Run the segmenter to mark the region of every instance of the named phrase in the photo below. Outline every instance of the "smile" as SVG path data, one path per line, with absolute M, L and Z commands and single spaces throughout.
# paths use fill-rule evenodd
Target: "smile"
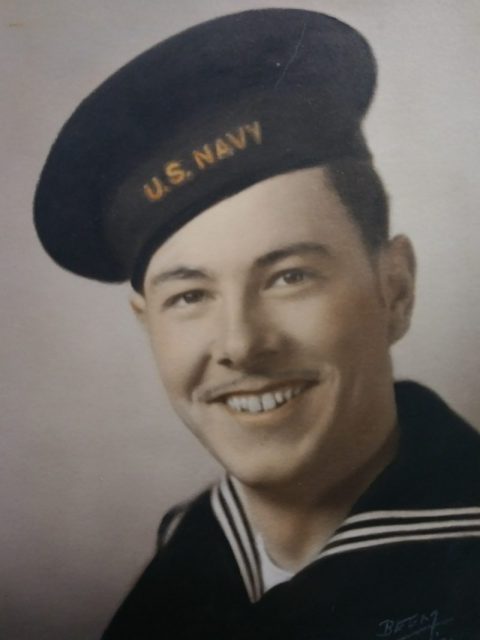
M 233 411 L 250 414 L 257 414 L 274 410 L 284 405 L 311 386 L 311 382 L 304 382 L 302 383 L 283 387 L 257 394 L 240 393 L 227 396 L 224 400 L 225 404 Z

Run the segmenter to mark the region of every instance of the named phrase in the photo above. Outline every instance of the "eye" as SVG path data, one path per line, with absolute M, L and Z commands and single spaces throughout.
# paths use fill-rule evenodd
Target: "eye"
M 189 306 L 197 304 L 203 301 L 207 298 L 207 291 L 200 289 L 194 289 L 196 290 L 191 290 L 180 293 L 173 296 L 167 300 L 164 305 L 166 307 L 176 307 L 176 308 Z
M 297 268 L 293 268 L 291 269 L 285 270 L 275 275 L 271 280 L 268 286 L 285 286 L 292 285 L 304 282 L 310 274 L 303 269 Z

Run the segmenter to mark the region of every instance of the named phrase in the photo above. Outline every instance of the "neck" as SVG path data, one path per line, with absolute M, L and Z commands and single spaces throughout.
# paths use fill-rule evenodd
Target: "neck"
M 356 465 L 349 459 L 350 468 L 338 479 L 323 482 L 317 476 L 299 479 L 286 486 L 272 488 L 266 487 L 250 487 L 236 480 L 236 484 L 242 497 L 249 517 L 255 529 L 261 534 L 270 557 L 278 566 L 291 571 L 299 570 L 313 560 L 348 514 L 356 501 L 379 474 L 391 461 L 395 455 L 398 437 L 397 430 L 392 425 L 381 442 L 368 458 Z

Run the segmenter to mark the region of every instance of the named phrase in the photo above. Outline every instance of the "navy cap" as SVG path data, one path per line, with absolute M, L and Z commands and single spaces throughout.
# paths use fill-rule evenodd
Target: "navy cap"
M 119 282 L 130 278 L 137 289 L 141 289 L 144 272 L 155 249 L 183 225 L 210 206 L 267 177 L 345 157 L 370 158 L 361 131 L 361 122 L 375 90 L 376 64 L 369 45 L 357 31 L 334 18 L 315 12 L 293 9 L 268 9 L 247 11 L 205 22 L 159 43 L 121 68 L 82 102 L 64 126 L 51 149 L 37 187 L 34 205 L 36 230 L 45 249 L 57 263 L 75 273 L 102 281 Z

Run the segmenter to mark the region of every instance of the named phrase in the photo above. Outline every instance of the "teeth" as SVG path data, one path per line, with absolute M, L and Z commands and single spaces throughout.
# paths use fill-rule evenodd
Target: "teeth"
M 287 388 L 273 392 L 267 392 L 261 395 L 256 395 L 247 396 L 242 394 L 237 396 L 233 395 L 227 398 L 226 403 L 232 410 L 236 411 L 256 414 L 265 411 L 270 411 L 284 404 L 301 393 L 305 389 L 305 385 L 299 385 L 299 386 Z
M 242 407 L 241 399 L 238 397 L 232 396 L 228 398 L 227 403 L 229 407 L 237 411 L 240 411 Z
M 262 411 L 262 405 L 260 397 L 256 396 L 250 396 L 248 399 L 248 411 L 252 413 L 257 413 L 261 411 Z
M 262 402 L 262 406 L 264 411 L 268 411 L 271 410 L 276 407 L 276 401 L 275 396 L 271 393 L 264 393 L 261 398 Z

